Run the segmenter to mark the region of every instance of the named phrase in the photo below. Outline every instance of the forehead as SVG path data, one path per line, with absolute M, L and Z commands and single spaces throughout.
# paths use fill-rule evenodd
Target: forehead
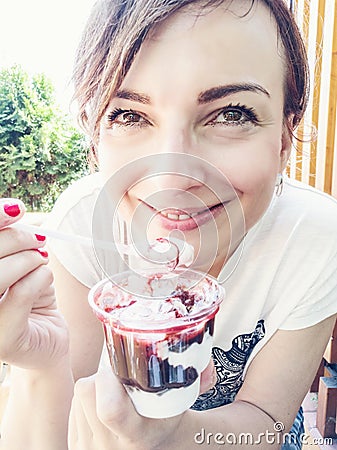
M 123 84 L 132 84 L 133 80 L 148 80 L 160 77 L 162 81 L 176 80 L 185 76 L 196 85 L 198 81 L 202 84 L 208 83 L 213 85 L 236 82 L 240 80 L 258 82 L 266 87 L 270 92 L 283 86 L 285 66 L 282 46 L 279 40 L 276 21 L 267 6 L 262 1 L 256 1 L 251 8 L 251 0 L 225 1 L 215 7 L 204 7 L 198 2 L 183 8 L 155 27 L 142 46 Z
M 264 1 L 260 0 L 224 0 L 221 2 L 206 2 L 208 6 L 205 6 L 201 1 L 194 2 L 180 9 L 158 24 L 154 26 L 149 35 L 148 40 L 159 40 L 163 38 L 173 36 L 180 31 L 185 31 L 189 28 L 191 33 L 201 28 L 205 27 L 210 35 L 212 34 L 213 26 L 222 25 L 224 31 L 229 26 L 238 27 L 257 37 L 258 35 L 262 38 L 267 35 L 275 41 L 277 37 L 277 26 L 276 21 L 271 11 Z

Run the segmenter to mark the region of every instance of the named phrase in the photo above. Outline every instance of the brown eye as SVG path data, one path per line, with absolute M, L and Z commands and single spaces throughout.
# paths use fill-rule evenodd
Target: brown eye
M 119 122 L 129 123 L 127 122 L 135 123 L 140 122 L 142 119 L 142 117 L 138 114 L 132 112 L 128 112 L 123 114 L 118 119 Z
M 233 124 L 240 124 L 244 123 L 248 120 L 246 116 L 242 111 L 234 109 L 223 110 L 214 120 L 214 123 Z
M 143 115 L 136 112 L 132 110 L 125 110 L 117 108 L 107 115 L 107 122 L 109 127 L 113 127 L 120 126 L 118 127 L 137 126 L 142 127 L 148 124 L 147 119 L 143 117 Z
M 218 112 L 211 121 L 207 123 L 213 126 L 219 125 L 220 126 L 226 126 L 230 127 L 235 126 L 241 126 L 246 128 L 250 126 L 254 126 L 259 124 L 259 120 L 253 108 L 248 107 L 244 105 L 236 104 L 238 105 L 232 105 L 230 104 Z
M 231 111 L 227 111 L 223 113 L 222 114 L 223 120 L 229 122 L 237 122 L 242 120 L 243 116 L 242 112 L 233 110 Z

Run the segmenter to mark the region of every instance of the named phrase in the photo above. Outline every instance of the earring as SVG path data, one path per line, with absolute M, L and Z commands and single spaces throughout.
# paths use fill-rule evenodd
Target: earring
M 282 193 L 283 189 L 284 181 L 282 172 L 277 175 L 276 185 L 275 183 L 276 188 L 276 192 L 275 193 L 277 197 L 280 197 Z

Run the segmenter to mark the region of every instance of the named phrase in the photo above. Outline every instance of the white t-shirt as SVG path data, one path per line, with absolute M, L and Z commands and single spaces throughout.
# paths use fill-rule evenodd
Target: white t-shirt
M 337 201 L 331 197 L 306 185 L 286 178 L 282 195 L 274 197 L 268 209 L 260 220 L 247 234 L 244 240 L 220 273 L 219 278 L 225 289 L 226 295 L 216 319 L 213 353 L 218 379 L 216 386 L 197 400 L 193 409 L 207 409 L 231 403 L 242 384 L 244 374 L 254 355 L 262 348 L 277 329 L 292 330 L 305 328 L 317 323 L 337 312 Z M 47 225 L 61 231 L 91 237 L 93 209 L 100 190 L 100 174 L 94 174 L 77 181 L 61 195 L 48 219 Z M 67 270 L 84 285 L 90 287 L 101 279 L 104 274 L 92 248 L 60 241 L 52 240 L 50 244 L 54 253 Z M 110 274 L 122 270 L 123 264 L 108 257 Z

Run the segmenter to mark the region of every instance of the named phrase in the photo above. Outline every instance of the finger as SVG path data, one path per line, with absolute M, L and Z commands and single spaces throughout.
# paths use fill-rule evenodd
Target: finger
M 130 441 L 140 432 L 144 430 L 143 426 L 146 420 L 151 420 L 142 417 L 137 413 L 130 398 L 125 390 L 124 386 L 120 383 L 111 368 L 102 368 L 97 372 L 95 382 L 96 394 L 97 414 L 100 420 L 112 431 L 118 436 Z
M 5 296 L 0 301 L 0 349 L 1 357 L 4 361 L 11 357 L 13 350 L 16 345 L 18 336 L 21 336 L 27 328 L 28 318 L 31 312 L 33 305 L 37 298 L 49 288 L 52 281 L 52 275 L 50 269 L 44 266 L 40 266 L 9 288 Z
M 28 311 L 30 309 L 35 312 L 39 309 L 44 308 L 51 307 L 51 302 L 55 304 L 55 290 L 53 284 L 54 278 L 53 273 L 48 265 L 40 265 L 39 267 L 21 279 L 8 290 L 6 302 L 14 308 L 14 304 L 18 305 L 21 308 L 25 308 L 25 305 L 32 305 L 30 306 L 26 306 Z M 56 308 L 56 303 L 53 307 Z
M 204 393 L 211 389 L 216 383 L 217 379 L 217 375 L 213 360 L 212 358 L 211 358 L 209 363 L 205 370 L 201 373 L 200 378 L 200 394 Z
M 69 417 L 69 421 L 68 440 L 69 450 L 81 450 L 90 449 L 90 444 L 93 438 L 93 432 L 89 424 L 83 409 L 81 401 L 82 399 L 81 386 L 81 380 L 78 380 L 75 385 L 74 394 L 73 398 Z
M 71 407 L 70 412 L 68 426 L 68 446 L 69 450 L 77 450 L 81 447 L 79 447 L 79 442 L 78 427 L 77 422 L 79 421 L 78 416 L 78 414 L 76 410 L 76 406 L 74 398 L 73 398 Z
M 49 267 L 44 265 L 40 265 L 15 283 L 9 288 L 5 297 L 0 301 L 0 320 L 5 310 L 7 311 L 11 310 L 15 311 L 19 308 L 24 311 L 31 311 L 33 306 L 38 306 L 38 299 L 41 295 L 43 298 L 53 282 L 53 274 Z
M 156 419 L 147 418 L 143 417 L 137 413 L 130 398 L 122 384 L 118 380 L 111 369 L 100 368 L 95 378 L 96 396 L 97 414 L 99 418 L 118 438 L 119 448 L 138 449 L 140 436 L 141 436 L 142 448 L 159 448 L 158 442 L 163 440 L 165 435 L 169 435 L 179 426 L 182 416 L 180 415 L 160 421 Z
M 44 246 L 46 242 L 46 238 L 44 236 L 32 234 L 24 231 L 18 230 L 14 228 L 9 227 L 0 231 L 0 258 L 25 250 L 40 248 Z
M 48 254 L 41 250 L 28 250 L 10 255 L 0 260 L 0 293 L 3 293 L 7 289 L 41 265 L 48 264 Z
M 17 199 L 9 198 L 0 199 L 0 229 L 5 227 L 15 222 L 21 218 L 24 214 L 26 210 L 23 202 Z
M 74 402 L 71 408 L 69 421 L 68 436 L 68 444 L 69 450 L 80 450 L 93 449 L 90 446 L 93 436 L 82 409 L 79 402 Z
M 99 417 L 96 402 L 96 389 L 95 385 L 96 375 L 78 380 L 75 386 L 75 395 L 80 401 L 82 412 L 92 433 L 95 442 L 99 443 L 99 448 L 115 448 L 112 443 L 116 441 L 115 434 L 103 424 Z M 81 434 L 82 430 L 79 430 L 79 434 Z

